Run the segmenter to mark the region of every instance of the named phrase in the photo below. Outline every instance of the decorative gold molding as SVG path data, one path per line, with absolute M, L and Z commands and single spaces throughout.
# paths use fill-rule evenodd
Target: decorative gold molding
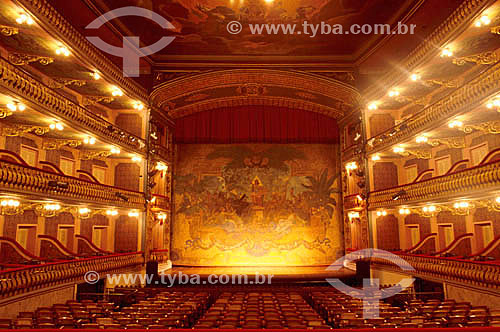
M 113 102 L 115 100 L 113 97 L 105 96 L 84 96 L 82 101 L 82 105 L 85 106 L 89 106 L 94 105 L 101 102 L 106 103 L 108 104 Z
M 3 119 L 7 117 L 12 115 L 14 113 L 11 110 L 7 109 L 0 109 L 0 119 Z
M 54 140 L 48 141 L 43 143 L 43 149 L 48 150 L 56 150 L 61 148 L 62 147 L 67 146 L 72 148 L 76 148 L 82 144 L 83 143 L 79 140 L 66 139 L 62 140 Z
M 37 134 L 35 135 L 41 136 L 49 132 L 51 128 L 38 126 L 22 125 L 17 125 L 19 126 L 11 127 L 4 127 L 2 132 L 3 136 L 19 136 L 23 134 L 30 133 Z
M 428 80 L 424 81 L 424 85 L 431 87 L 431 86 L 436 85 L 437 85 L 448 88 L 457 88 L 459 85 L 459 81 L 457 80 L 446 81 L 438 80 L 430 79 L 432 80 Z
M 496 63 L 499 59 L 497 52 L 489 51 L 487 52 L 486 52 L 474 55 L 461 57 L 453 59 L 452 63 L 456 65 L 461 66 L 465 65 L 467 63 L 472 63 L 482 65 L 488 65 Z
M 73 86 L 81 87 L 87 84 L 87 81 L 83 80 L 73 79 L 59 78 L 55 78 L 57 79 L 50 80 L 48 86 L 51 88 L 56 89 L 60 89 L 70 85 L 75 85 Z
M 73 208 L 69 206 L 63 207 L 57 210 L 49 210 L 45 209 L 45 204 L 37 204 L 34 209 L 35 213 L 39 216 L 48 218 L 57 216 L 61 214 L 62 213 L 70 211 Z
M 432 146 L 436 147 L 440 145 L 445 145 L 450 148 L 466 148 L 465 137 L 451 137 L 449 138 L 448 138 L 429 139 L 427 143 Z
M 402 156 L 407 157 L 411 155 L 414 156 L 419 159 L 431 159 L 432 157 L 431 151 L 427 150 L 405 150 L 401 152 L 395 152 L 398 154 Z
M 33 62 L 37 62 L 43 65 L 48 65 L 54 62 L 54 59 L 50 57 L 34 55 L 17 53 L 10 53 L 8 57 L 10 62 L 15 65 L 18 66 L 23 66 Z
M 103 160 L 108 157 L 112 155 L 112 152 L 110 151 L 86 151 L 88 152 L 84 152 L 82 156 L 82 160 L 92 160 L 96 159 L 99 160 Z
M 0 25 L 0 34 L 1 34 L 8 37 L 11 36 L 15 35 L 19 33 L 19 29 L 18 28 L 4 25 Z
M 427 105 L 427 99 L 426 97 L 420 98 L 416 98 L 411 96 L 407 96 L 399 95 L 394 99 L 400 103 L 404 103 L 407 102 L 412 103 L 416 105 L 423 106 Z
M 500 203 L 499 203 L 495 200 L 480 200 L 475 202 L 477 206 L 478 207 L 482 208 L 486 208 L 491 212 L 500 212 Z
M 485 122 L 480 124 L 470 125 L 466 125 L 461 128 L 457 128 L 466 133 L 471 133 L 475 130 L 483 132 L 487 134 L 500 134 L 500 121 L 488 121 L 490 122 Z

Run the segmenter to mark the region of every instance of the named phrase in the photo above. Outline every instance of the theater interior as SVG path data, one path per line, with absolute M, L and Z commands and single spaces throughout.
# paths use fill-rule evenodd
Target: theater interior
M 353 330 L 368 329 L 387 330 L 500 331 L 500 0 L 1 0 L 0 5 L 0 329 L 231 330 Z M 334 33 L 333 27 L 343 27 L 343 33 Z

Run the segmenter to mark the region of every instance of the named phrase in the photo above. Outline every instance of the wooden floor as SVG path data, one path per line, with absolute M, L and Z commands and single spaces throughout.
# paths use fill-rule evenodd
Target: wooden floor
M 201 280 L 207 280 L 212 275 L 220 276 L 225 275 L 231 276 L 246 275 L 249 280 L 257 280 L 256 275 L 265 276 L 272 276 L 271 283 L 280 282 L 326 282 L 326 278 L 335 278 L 344 279 L 354 277 L 356 272 L 345 267 L 338 271 L 327 271 L 327 266 L 301 267 L 268 267 L 264 266 L 254 267 L 197 267 L 175 266 L 171 269 L 159 273 L 174 275 L 184 274 L 191 275 L 199 275 Z

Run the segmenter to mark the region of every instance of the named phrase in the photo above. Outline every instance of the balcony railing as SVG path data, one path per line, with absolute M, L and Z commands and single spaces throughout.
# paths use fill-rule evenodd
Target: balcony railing
M 368 201 L 370 209 L 398 206 L 406 203 L 424 201 L 444 199 L 449 199 L 458 196 L 462 196 L 467 193 L 482 192 L 498 187 L 500 184 L 500 161 L 495 161 L 446 175 L 436 177 L 418 182 L 382 190 L 370 193 Z M 399 194 L 397 201 L 392 197 Z
M 163 195 L 154 194 L 152 195 L 153 199 L 153 200 L 151 204 L 151 208 L 154 210 L 164 210 L 169 211 L 170 209 L 170 201 L 168 197 Z
M 413 276 L 438 280 L 446 281 L 453 281 L 498 290 L 500 289 L 500 261 L 491 262 L 473 261 L 464 259 L 443 257 L 438 257 L 400 253 L 396 253 L 398 256 L 397 261 L 390 261 L 382 257 L 372 258 L 369 259 L 373 267 L 381 267 L 381 268 L 409 274 Z M 402 265 L 405 261 L 415 269 L 415 271 L 403 271 L 396 265 Z
M 144 256 L 142 252 L 134 252 L 136 253 L 112 254 L 112 255 L 57 262 L 11 269 L 0 272 L 0 298 L 5 298 L 27 292 L 47 286 L 53 286 L 59 284 L 74 283 L 83 282 L 87 272 L 97 272 L 101 278 L 105 277 L 105 273 L 116 273 L 135 266 L 139 266 L 144 264 Z
M 168 162 L 171 162 L 172 160 L 173 152 L 172 150 L 157 144 L 153 144 L 152 151 L 153 154 L 160 157 L 161 158 Z
M 23 195 L 27 193 L 31 196 L 39 196 L 42 198 L 61 199 L 70 200 L 80 203 L 84 202 L 110 205 L 130 208 L 143 209 L 145 200 L 142 193 L 118 188 L 106 185 L 90 182 L 73 177 L 56 174 L 32 167 L 21 165 L 0 160 L 0 191 L 5 192 L 19 194 Z M 59 183 L 66 183 L 68 187 L 55 187 L 48 184 Z M 122 199 L 117 199 L 120 195 L 128 198 L 128 202 Z

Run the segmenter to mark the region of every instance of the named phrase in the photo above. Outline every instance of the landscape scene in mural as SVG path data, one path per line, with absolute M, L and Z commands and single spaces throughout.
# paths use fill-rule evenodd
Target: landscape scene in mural
M 186 145 L 178 145 L 179 157 L 176 168 L 178 172 L 175 177 L 175 217 L 173 223 L 173 231 L 176 235 L 172 244 L 172 259 L 174 264 L 205 265 L 317 265 L 330 264 L 343 254 L 342 233 L 339 209 L 339 173 L 337 145 L 281 145 L 263 144 L 241 145 Z

